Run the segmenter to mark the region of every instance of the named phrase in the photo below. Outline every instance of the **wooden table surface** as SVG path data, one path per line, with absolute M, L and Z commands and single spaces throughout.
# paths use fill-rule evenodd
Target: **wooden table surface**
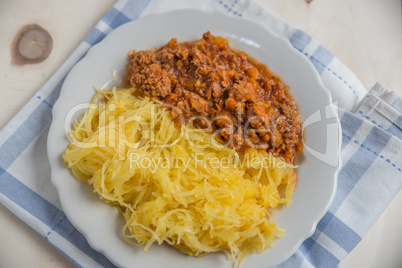
M 99 20 L 115 2 L 114 0 L 71 0 L 67 1 L 47 0 L 0 0 L 0 25 L 2 33 L 0 40 L 0 129 L 4 127 L 12 117 L 52 75 L 85 37 Z M 402 57 L 401 2 L 397 0 L 313 0 L 289 0 L 285 1 L 267 0 L 257 0 L 262 4 L 289 22 L 313 36 L 351 69 L 368 90 L 377 80 L 402 95 Z M 356 248 L 342 261 L 340 267 L 402 267 L 402 192 L 400 191 Z M 4 207 L 0 204 L 0 267 L 74 267 L 69 261 L 49 244 Z M 50 55 L 43 61 L 38 63 L 20 64 L 12 53 L 13 41 L 18 33 L 25 25 L 36 24 L 48 32 L 52 40 Z M 43 51 L 34 50 L 28 53 L 42 53 Z

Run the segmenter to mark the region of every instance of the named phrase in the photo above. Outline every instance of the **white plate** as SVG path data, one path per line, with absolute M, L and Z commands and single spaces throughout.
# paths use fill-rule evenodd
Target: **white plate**
M 82 115 L 82 111 L 75 113 L 69 111 L 78 104 L 90 102 L 94 94 L 93 86 L 103 87 L 120 82 L 112 79 L 112 70 L 119 78 L 124 73 L 127 60 L 126 53 L 133 49 L 138 50 L 159 47 L 175 37 L 182 41 L 199 39 L 205 31 L 211 31 L 212 34 L 228 38 L 231 45 L 245 51 L 253 57 L 264 63 L 281 77 L 291 88 L 291 92 L 297 101 L 303 120 L 309 124 L 304 131 L 307 146 L 298 170 L 299 182 L 290 207 L 274 212 L 274 217 L 278 226 L 287 230 L 284 238 L 275 241 L 275 246 L 262 254 L 254 254 L 246 258 L 243 267 L 268 267 L 277 265 L 291 256 L 305 239 L 312 235 L 318 222 L 328 209 L 335 192 L 339 163 L 340 127 L 334 106 L 330 105 L 331 99 L 329 91 L 323 87 L 319 77 L 312 64 L 300 53 L 293 48 L 288 41 L 276 35 L 269 30 L 251 21 L 227 16 L 220 13 L 208 13 L 192 10 L 180 10 L 158 15 L 154 15 L 122 25 L 89 50 L 88 54 L 71 70 L 64 83 L 60 96 L 53 109 L 53 118 L 48 137 L 48 154 L 51 167 L 52 181 L 58 192 L 62 206 L 71 223 L 85 236 L 92 247 L 101 252 L 119 267 L 163 267 L 167 264 L 171 267 L 231 267 L 232 263 L 226 260 L 223 254 L 213 254 L 200 258 L 189 257 L 166 245 L 154 245 L 145 253 L 142 247 L 133 247 L 126 244 L 121 235 L 123 220 L 118 214 L 117 209 L 103 203 L 92 191 L 91 187 L 76 181 L 63 162 L 61 156 L 69 144 L 65 131 L 65 121 L 67 117 Z M 67 120 L 67 126 L 71 127 L 71 122 Z

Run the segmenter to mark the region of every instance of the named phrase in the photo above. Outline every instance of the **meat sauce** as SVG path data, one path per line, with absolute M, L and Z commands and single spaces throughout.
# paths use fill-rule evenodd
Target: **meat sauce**
M 227 40 L 223 38 L 214 36 L 207 32 L 201 39 L 195 42 L 187 42 L 179 43 L 175 37 L 162 47 L 156 50 L 130 51 L 128 55 L 129 59 L 128 69 L 129 73 L 128 83 L 139 90 L 140 94 L 159 99 L 167 106 L 176 125 L 190 123 L 209 132 L 218 133 L 223 142 L 238 150 L 244 150 L 248 148 L 256 148 L 271 152 L 274 156 L 283 158 L 287 163 L 294 163 L 296 153 L 302 150 L 303 146 L 301 128 L 301 116 L 297 109 L 294 98 L 288 93 L 288 86 L 283 83 L 280 78 L 273 73 L 264 65 L 248 57 L 245 52 L 238 52 L 231 49 Z

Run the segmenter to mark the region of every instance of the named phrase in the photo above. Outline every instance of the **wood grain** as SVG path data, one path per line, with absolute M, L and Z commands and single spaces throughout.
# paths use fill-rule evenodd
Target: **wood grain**
M 16 35 L 13 42 L 11 51 L 12 57 L 12 63 L 17 65 L 32 64 L 39 63 L 45 60 L 49 55 L 52 49 L 52 38 L 48 32 L 40 26 L 35 24 L 30 24 L 23 27 Z

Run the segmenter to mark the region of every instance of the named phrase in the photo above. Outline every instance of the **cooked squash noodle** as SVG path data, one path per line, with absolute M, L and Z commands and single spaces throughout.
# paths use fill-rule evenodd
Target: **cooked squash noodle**
M 200 256 L 214 252 L 224 252 L 234 263 L 234 267 L 239 267 L 247 254 L 260 253 L 273 246 L 274 239 L 283 237 L 284 231 L 277 226 L 268 210 L 282 204 L 288 204 L 296 186 L 297 180 L 295 167 L 263 151 L 251 150 L 240 152 L 225 146 L 216 146 L 221 142 L 211 134 L 187 125 L 178 128 L 161 102 L 150 98 L 137 96 L 134 89 L 124 89 L 102 90 L 98 91 L 85 115 L 75 122 L 71 135 L 72 142 L 63 155 L 64 160 L 78 181 L 88 183 L 103 201 L 119 208 L 126 222 L 123 229 L 124 240 L 133 245 L 145 245 L 145 251 L 154 243 L 161 244 L 165 242 L 192 256 Z

